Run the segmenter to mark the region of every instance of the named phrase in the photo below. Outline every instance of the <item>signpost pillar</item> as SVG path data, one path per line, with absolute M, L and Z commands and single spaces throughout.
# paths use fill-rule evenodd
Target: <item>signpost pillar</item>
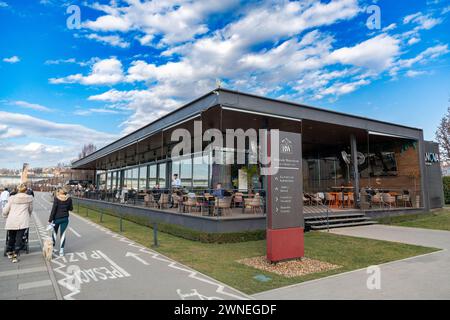
M 279 149 L 279 160 L 274 162 L 276 155 L 270 155 L 272 149 L 270 136 L 267 140 L 268 142 L 267 152 L 271 160 L 271 165 L 277 164 L 275 169 L 272 174 L 268 176 L 268 188 L 267 197 L 268 201 L 267 212 L 267 260 L 274 262 L 304 257 L 304 227 L 303 204 L 302 175 L 302 153 L 301 134 L 297 133 L 280 131 L 278 147 Z

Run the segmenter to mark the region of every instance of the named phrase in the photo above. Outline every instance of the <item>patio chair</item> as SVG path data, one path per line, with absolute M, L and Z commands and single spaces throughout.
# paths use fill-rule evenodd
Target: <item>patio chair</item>
M 183 203 L 183 198 L 182 196 L 177 194 L 178 193 L 173 193 L 172 196 L 173 208 L 178 208 L 180 212 L 181 208 L 182 210 L 181 206 Z
M 245 208 L 249 208 L 250 209 L 252 213 L 256 214 L 257 213 L 262 213 L 261 198 L 259 194 L 257 192 L 254 197 L 245 199 Z
M 337 193 L 337 205 L 338 207 L 342 207 L 345 206 L 346 203 L 348 203 L 348 195 L 342 194 L 342 192 L 338 192 L 340 193 Z
M 166 208 L 169 204 L 169 195 L 165 193 L 161 194 L 158 204 L 160 209 L 164 209 L 165 206 Z
M 151 206 L 154 207 L 155 205 L 155 200 L 152 194 L 146 194 L 144 197 L 144 206 L 147 207 Z
M 198 204 L 195 198 L 189 197 L 186 202 L 185 200 L 183 203 L 183 206 L 186 208 L 188 208 L 188 212 L 191 213 L 195 210 L 194 209 L 198 208 Z
M 303 200 L 304 204 L 309 205 L 311 205 L 311 201 L 310 198 L 306 197 L 304 193 L 303 196 Z
M 237 193 L 234 193 L 233 200 L 233 205 L 235 208 L 243 205 L 243 193 L 239 192 L 235 192 Z
M 349 207 L 354 207 L 355 200 L 354 198 L 354 194 L 353 192 L 349 192 L 348 195 L 348 203 Z
M 323 204 L 322 200 L 318 194 L 309 194 L 310 199 L 312 203 L 312 204 L 321 205 Z
M 377 205 L 381 208 L 383 203 L 382 200 L 382 199 L 381 195 L 377 193 L 378 194 L 373 195 L 371 199 L 371 204 L 373 205 Z
M 383 193 L 382 196 L 382 200 L 384 205 L 389 206 L 389 208 L 392 208 L 392 206 L 396 207 L 396 201 L 395 197 L 390 195 L 389 193 Z
M 334 195 L 330 193 L 326 192 L 328 193 L 325 193 L 325 203 L 327 206 L 331 206 L 335 205 L 336 200 Z
M 217 216 L 220 210 L 224 216 L 225 215 L 227 214 L 231 215 L 231 201 L 232 201 L 231 197 L 225 197 L 221 199 L 220 198 L 216 198 L 215 203 L 215 212 L 217 212 Z

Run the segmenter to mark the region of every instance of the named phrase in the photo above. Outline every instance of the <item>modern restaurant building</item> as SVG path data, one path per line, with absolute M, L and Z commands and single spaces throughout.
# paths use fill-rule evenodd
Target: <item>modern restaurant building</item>
M 179 108 L 169 114 L 73 163 L 72 169 L 95 170 L 97 191 L 94 199 L 82 199 L 104 207 L 113 208 L 208 232 L 229 232 L 247 230 L 264 229 L 266 221 L 268 181 L 266 176 L 261 175 L 259 165 L 218 163 L 212 163 L 211 156 L 204 152 L 187 154 L 180 160 L 170 159 L 171 151 L 178 141 L 170 141 L 173 131 L 180 128 L 188 130 L 194 140 L 199 133 L 194 130 L 194 122 L 202 121 L 201 136 L 209 129 L 218 129 L 225 139 L 227 129 L 267 129 L 298 133 L 301 137 L 301 164 L 299 189 L 303 195 L 303 210 L 306 215 L 321 211 L 314 208 L 330 208 L 328 213 L 355 212 L 372 215 L 396 214 L 407 211 L 425 211 L 443 206 L 443 195 L 438 146 L 435 142 L 425 141 L 421 129 L 313 107 L 225 89 L 218 88 Z M 220 182 L 231 198 L 231 209 L 219 216 L 189 207 L 187 211 L 156 205 L 144 206 L 144 194 L 157 185 L 171 193 L 171 177 L 176 173 L 180 177 L 182 186 L 186 191 L 200 196 L 216 186 Z M 223 157 L 235 158 L 238 153 L 243 153 L 247 160 L 254 147 L 248 138 L 243 148 L 222 148 Z M 125 187 L 135 193 L 133 200 L 125 203 L 118 201 L 118 193 Z M 255 209 L 250 203 L 255 203 L 256 194 L 261 205 Z M 200 201 L 193 206 L 203 206 Z M 202 147 L 208 145 L 205 140 Z

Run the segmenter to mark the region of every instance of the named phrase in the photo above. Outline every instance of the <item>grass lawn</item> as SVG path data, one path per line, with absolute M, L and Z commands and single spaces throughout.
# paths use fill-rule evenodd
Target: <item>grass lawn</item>
M 413 256 L 436 251 L 437 249 L 383 241 L 336 235 L 323 232 L 309 232 L 305 234 L 305 253 L 307 257 L 342 266 L 338 269 L 294 278 L 286 278 L 276 274 L 255 269 L 236 262 L 240 259 L 265 255 L 265 240 L 226 244 L 204 243 L 188 240 L 165 233 L 158 232 L 159 247 L 155 250 L 165 255 L 246 293 L 251 294 L 330 275 Z M 128 221 L 123 220 L 123 235 L 130 239 L 147 247 L 151 246 L 153 242 L 153 232 L 150 228 Z M 103 215 L 103 222 L 99 223 L 99 213 L 90 210 L 87 218 L 119 233 L 119 218 L 107 215 Z M 253 278 L 260 273 L 272 279 L 267 282 L 261 282 Z M 83 208 L 80 215 L 85 216 Z
M 450 231 L 450 209 L 443 209 L 439 211 L 419 214 L 404 215 L 392 217 L 386 217 L 378 220 L 380 223 L 399 226 L 431 229 L 442 230 Z

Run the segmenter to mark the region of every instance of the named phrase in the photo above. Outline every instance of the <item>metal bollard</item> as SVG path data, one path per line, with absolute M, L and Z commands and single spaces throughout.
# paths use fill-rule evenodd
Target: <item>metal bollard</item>
M 119 231 L 122 232 L 123 232 L 123 222 L 122 215 L 120 216 L 119 225 Z
M 153 243 L 152 247 L 157 247 L 159 246 L 158 242 L 158 238 L 157 236 L 158 232 L 157 227 L 157 223 L 154 223 L 153 226 L 153 235 L 154 245 Z
M 100 210 L 100 223 L 103 223 L 103 212 L 104 211 Z

